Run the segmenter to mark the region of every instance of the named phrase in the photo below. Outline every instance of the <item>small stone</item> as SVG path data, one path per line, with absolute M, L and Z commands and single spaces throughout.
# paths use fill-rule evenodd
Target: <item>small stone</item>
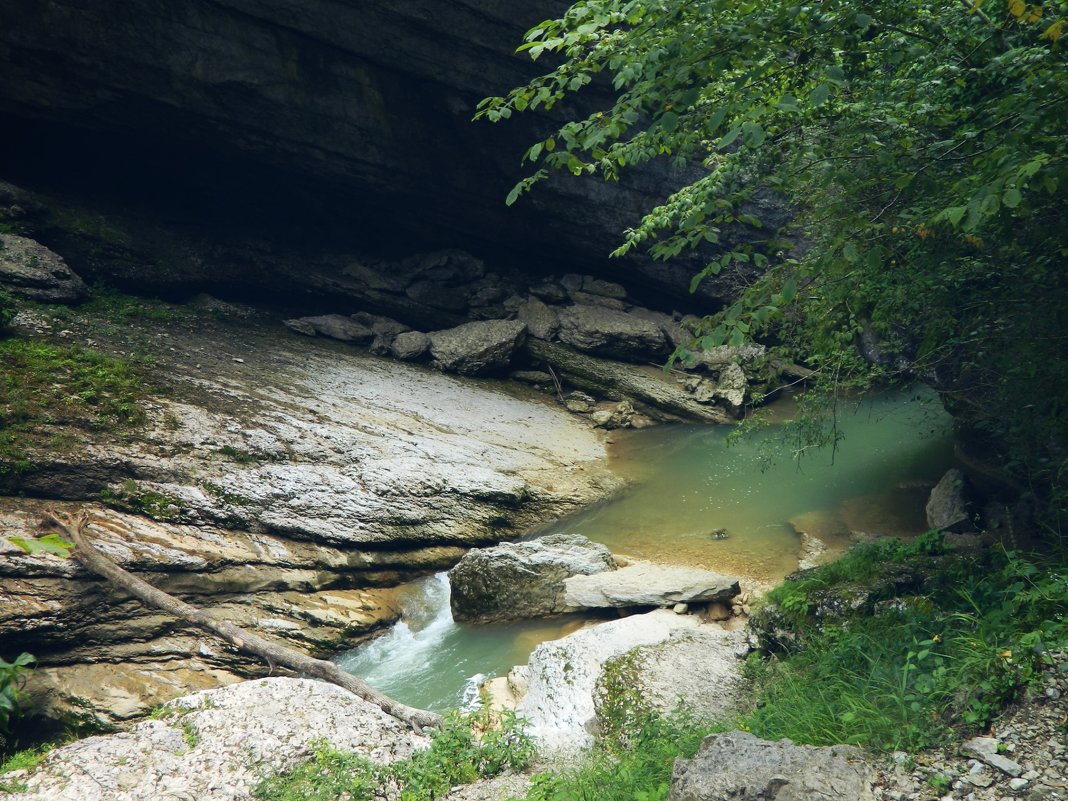
M 1021 777 L 1010 779 L 1009 783 L 1009 787 L 1014 791 L 1022 789 L 1027 786 L 1030 782 L 1026 779 Z
M 575 413 L 589 413 L 593 408 L 596 402 L 594 398 L 580 391 L 576 391 L 569 394 L 564 404 L 568 410 Z
M 1055 700 L 1061 698 L 1061 693 L 1056 687 L 1050 687 L 1045 690 L 1045 695 L 1049 698 Z
M 680 602 L 674 605 L 672 609 L 675 614 L 682 615 L 687 614 L 689 610 L 688 604 Z
M 232 361 L 236 363 L 241 363 L 243 364 L 245 360 L 241 358 L 235 357 L 233 357 Z
M 989 787 L 994 781 L 993 777 L 987 773 L 972 773 L 967 775 L 964 780 L 973 786 L 982 788 Z
M 286 327 L 295 332 L 307 336 L 316 336 L 316 329 L 312 324 L 303 319 L 296 318 L 283 321 L 283 323 Z
M 892 753 L 891 758 L 896 764 L 903 764 L 909 759 L 909 755 L 903 751 L 896 751 Z
M 731 615 L 731 610 L 727 605 L 720 603 L 710 603 L 705 614 L 706 619 L 710 621 L 720 621 L 729 619 Z

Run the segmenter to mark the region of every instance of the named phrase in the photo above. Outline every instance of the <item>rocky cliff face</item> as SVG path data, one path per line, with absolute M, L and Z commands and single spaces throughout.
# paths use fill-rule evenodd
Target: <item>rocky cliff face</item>
M 450 246 L 514 255 L 536 267 L 563 260 L 594 272 L 606 269 L 606 256 L 624 229 L 674 182 L 666 172 L 636 175 L 619 186 L 561 178 L 517 207 L 506 208 L 502 200 L 519 175 L 518 158 L 545 121 L 525 119 L 498 126 L 470 123 L 475 105 L 483 96 L 503 92 L 530 74 L 532 64 L 512 52 L 526 28 L 568 6 L 561 0 L 519 5 L 498 0 L 406 0 L 356 5 L 338 0 L 261 0 L 94 2 L 0 0 L 0 92 L 10 143 L 0 155 L 0 172 L 30 186 L 45 179 L 83 192 L 117 194 L 125 202 L 150 200 L 166 207 L 164 216 L 227 224 L 280 222 L 299 229 L 315 228 L 341 240 Z M 632 274 L 684 292 L 692 269 L 680 264 L 669 273 L 640 259 L 631 262 Z
M 32 538 L 46 507 L 91 511 L 90 537 L 110 555 L 157 586 L 260 633 L 322 656 L 348 646 L 399 615 L 387 587 L 451 565 L 473 544 L 495 542 L 603 496 L 618 484 L 604 466 L 604 446 L 596 430 L 526 390 L 460 380 L 426 368 L 380 359 L 340 342 L 302 337 L 283 328 L 280 321 L 222 303 L 209 312 L 185 307 L 165 324 L 45 308 L 21 311 L 14 328 L 23 335 L 94 346 L 115 355 L 148 350 L 156 354 L 145 378 L 154 388 L 143 404 L 146 420 L 116 429 L 44 421 L 45 430 L 24 437 L 21 461 L 0 468 L 0 528 L 0 654 L 30 651 L 42 662 L 29 681 L 39 712 L 87 727 L 108 726 L 141 715 L 160 701 L 268 670 L 114 590 L 70 562 L 50 556 L 26 557 L 8 538 Z

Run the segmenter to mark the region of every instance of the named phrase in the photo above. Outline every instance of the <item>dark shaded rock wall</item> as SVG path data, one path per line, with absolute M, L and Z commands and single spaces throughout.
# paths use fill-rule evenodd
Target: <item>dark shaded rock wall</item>
M 605 258 L 624 229 L 674 182 L 670 173 L 636 175 L 620 186 L 562 177 L 518 207 L 505 208 L 503 198 L 520 173 L 519 157 L 545 120 L 523 119 L 496 126 L 470 123 L 477 100 L 515 85 L 531 74 L 532 64 L 512 51 L 526 28 L 569 5 L 562 0 L 517 4 L 499 0 L 405 0 L 355 3 L 338 0 L 0 0 L 0 104 L 7 143 L 0 158 L 4 177 L 25 183 L 50 170 L 58 182 L 85 171 L 95 192 L 126 183 L 133 196 L 147 192 L 137 181 L 155 181 L 157 193 L 172 201 L 190 188 L 169 189 L 168 181 L 195 183 L 182 214 L 210 211 L 212 220 L 240 216 L 240 206 L 263 219 L 319 226 L 351 241 L 418 242 L 421 247 L 461 246 L 485 253 L 508 253 L 551 271 L 569 263 L 596 272 L 620 270 Z M 668 274 L 637 258 L 627 268 L 640 281 L 684 287 L 692 271 L 684 266 Z

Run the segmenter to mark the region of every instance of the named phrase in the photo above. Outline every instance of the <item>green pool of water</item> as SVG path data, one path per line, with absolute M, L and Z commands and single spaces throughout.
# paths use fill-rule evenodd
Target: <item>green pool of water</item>
M 567 531 L 583 534 L 618 553 L 653 561 L 697 565 L 766 583 L 775 582 L 798 567 L 799 531 L 807 531 L 833 548 L 842 546 L 853 531 L 912 536 L 925 530 L 924 505 L 931 486 L 952 462 L 951 421 L 930 394 L 897 393 L 840 405 L 839 422 L 845 436 L 836 452 L 814 450 L 797 462 L 777 425 L 727 446 L 727 427 L 663 426 L 622 434 L 612 447 L 612 469 L 629 480 L 629 487 L 615 498 L 543 529 L 539 534 Z M 725 529 L 726 539 L 716 539 L 711 532 Z M 760 454 L 773 456 L 770 467 Z
M 950 420 L 928 394 L 897 393 L 840 408 L 840 425 L 846 436 L 835 454 L 816 452 L 795 465 L 787 445 L 776 446 L 779 430 L 775 426 L 728 448 L 726 427 L 668 426 L 616 433 L 611 448 L 611 467 L 629 481 L 628 488 L 610 500 L 555 523 L 536 533 L 572 531 L 606 544 L 613 552 L 659 562 L 698 565 L 761 583 L 774 583 L 799 566 L 800 530 L 817 536 L 833 549 L 845 545 L 851 530 L 912 536 L 925 530 L 923 506 L 930 487 L 951 463 Z M 475 697 L 481 681 L 525 662 L 537 643 L 562 636 L 579 625 L 575 620 L 537 621 L 505 625 L 457 625 L 449 613 L 447 580 L 442 573 L 407 587 L 403 620 L 388 633 L 337 658 L 340 665 L 382 691 L 410 705 L 439 710 L 454 708 Z M 778 453 L 771 467 L 763 469 L 762 448 Z M 712 537 L 715 529 L 726 529 L 726 540 Z

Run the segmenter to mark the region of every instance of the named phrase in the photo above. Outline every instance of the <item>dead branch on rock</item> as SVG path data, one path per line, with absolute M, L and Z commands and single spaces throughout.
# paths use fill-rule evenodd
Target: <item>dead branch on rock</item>
M 90 515 L 85 511 L 77 518 L 49 510 L 45 521 L 61 528 L 74 544 L 72 556 L 86 568 L 145 603 L 220 637 L 237 649 L 262 658 L 272 665 L 280 665 L 298 673 L 322 679 L 342 687 L 419 731 L 426 727 L 440 727 L 443 719 L 435 713 L 406 706 L 375 690 L 359 678 L 342 671 L 332 662 L 311 657 L 296 650 L 273 643 L 259 636 L 213 616 L 149 584 L 125 570 L 87 541 L 85 531 L 90 522 Z

